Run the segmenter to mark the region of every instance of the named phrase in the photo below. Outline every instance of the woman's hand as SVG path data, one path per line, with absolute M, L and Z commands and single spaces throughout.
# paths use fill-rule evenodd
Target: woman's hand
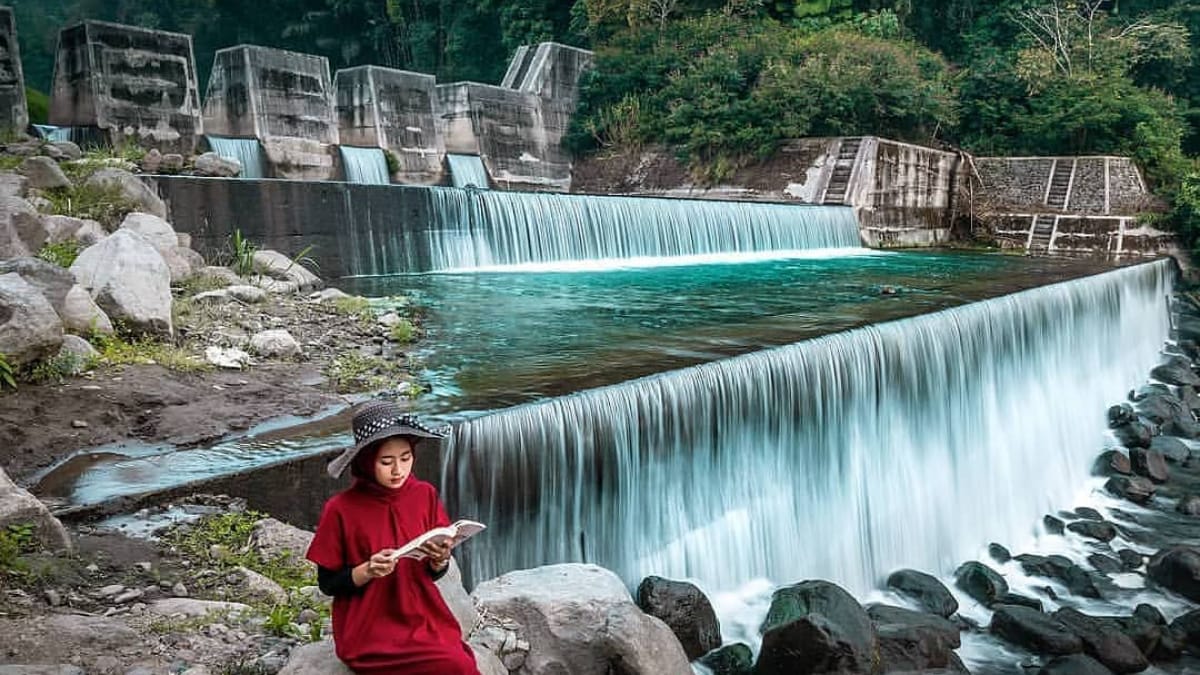
M 445 568 L 448 563 L 450 557 L 452 546 L 452 541 L 447 538 L 439 538 L 427 542 L 419 548 L 428 556 L 427 560 L 430 567 L 435 571 L 440 571 Z
M 392 573 L 395 569 L 398 559 L 392 556 L 394 549 L 384 549 L 371 556 L 369 560 L 355 567 L 352 571 L 352 577 L 356 586 L 362 586 L 372 579 L 384 577 Z

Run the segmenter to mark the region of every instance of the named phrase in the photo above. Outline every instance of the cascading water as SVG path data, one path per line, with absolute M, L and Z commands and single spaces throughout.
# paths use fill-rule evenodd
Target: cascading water
M 761 203 L 726 203 L 709 201 L 441 189 L 430 191 L 435 224 L 429 232 L 430 270 L 456 270 L 557 262 L 617 259 L 634 266 L 640 258 L 762 252 L 779 252 L 823 248 L 860 247 L 858 224 L 851 208 L 802 206 Z
M 475 155 L 464 155 L 448 154 L 447 158 L 453 186 L 457 188 L 473 187 L 484 189 L 489 188 L 489 177 L 480 157 Z
M 33 124 L 34 131 L 43 139 L 52 142 L 71 141 L 71 135 L 72 127 L 64 127 L 49 125 Z
M 361 184 L 384 185 L 390 184 L 390 178 L 386 158 L 382 149 L 347 146 L 339 146 L 340 152 L 345 170 L 347 182 Z
M 760 576 L 781 582 L 824 577 L 863 593 L 896 567 L 943 571 L 978 549 L 980 537 L 1001 541 L 1024 534 L 1045 510 L 1069 502 L 1104 440 L 1103 411 L 1154 365 L 1169 329 L 1166 298 L 1173 275 L 1168 262 L 1155 262 L 911 318 L 860 329 L 506 410 L 461 422 L 443 456 L 442 489 L 452 514 L 490 523 L 487 537 L 463 551 L 464 567 L 475 580 L 551 562 L 586 561 L 610 567 L 632 584 L 647 574 L 696 579 L 709 589 L 730 588 Z
M 209 145 L 215 153 L 222 157 L 239 161 L 242 167 L 239 177 L 249 179 L 260 179 L 265 177 L 264 165 L 261 147 L 257 139 L 253 138 L 236 138 L 212 136 L 206 136 Z

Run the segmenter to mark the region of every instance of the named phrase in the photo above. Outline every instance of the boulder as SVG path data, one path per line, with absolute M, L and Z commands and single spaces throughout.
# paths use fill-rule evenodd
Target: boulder
M 353 672 L 338 659 L 335 652 L 334 643 L 330 640 L 305 644 L 292 650 L 283 669 L 278 671 L 278 675 L 353 675 Z M 495 655 L 474 645 L 471 645 L 475 655 L 476 663 L 481 675 L 509 675 L 508 671 Z
M 42 156 L 25 158 L 17 170 L 27 178 L 29 188 L 46 190 L 67 188 L 71 186 L 71 182 L 59 166 L 57 162 L 48 157 Z
M 1008 549 L 997 543 L 991 543 L 988 547 L 989 556 L 998 563 L 1003 564 L 1011 560 L 1012 556 Z
M 192 265 L 188 257 L 180 255 L 178 247 L 172 247 L 158 250 L 169 271 L 169 275 L 170 283 L 178 283 L 191 276 L 193 271 Z
M 1014 605 L 1030 608 L 1039 611 L 1043 611 L 1043 604 L 1040 599 L 1016 593 L 1010 592 L 1001 596 L 996 600 L 997 604 Z M 1044 588 L 1053 596 L 1053 591 L 1048 587 Z
M 1169 479 L 1170 473 L 1163 455 L 1157 451 L 1135 448 L 1130 451 L 1130 458 L 1133 470 L 1135 474 L 1146 477 L 1157 483 L 1166 483 Z
M 350 295 L 336 288 L 328 288 L 315 292 L 309 295 L 309 299 L 316 302 L 328 302 L 344 298 L 352 297 Z
M 173 332 L 171 306 L 170 273 L 166 263 L 157 249 L 138 233 L 125 229 L 117 232 L 81 253 L 71 268 L 77 282 L 88 291 L 96 302 L 112 319 L 124 322 L 129 328 L 144 333 L 169 335 Z
M 1109 429 L 1114 429 L 1125 424 L 1136 421 L 1136 414 L 1132 406 L 1127 403 L 1122 403 L 1116 405 L 1110 406 L 1107 412 L 1107 420 Z
M 73 235 L 75 239 L 84 247 L 95 245 L 107 237 L 108 233 L 100 223 L 94 220 L 84 219 L 81 226 Z
M 162 154 L 157 148 L 153 148 L 146 152 L 139 163 L 141 170 L 145 173 L 158 173 L 162 163 Z
M 901 569 L 892 573 L 886 581 L 887 587 L 892 589 L 910 598 L 927 611 L 942 617 L 949 617 L 957 611 L 958 603 L 948 589 L 936 578 L 926 573 L 910 569 Z
M 88 186 L 113 188 L 119 190 L 123 197 L 128 200 L 134 205 L 136 210 L 151 214 L 164 219 L 168 216 L 165 204 L 148 185 L 129 172 L 118 168 L 104 168 L 96 172 L 85 181 Z
M 231 178 L 240 175 L 243 169 L 241 162 L 236 159 L 223 157 L 213 152 L 206 152 L 196 157 L 194 161 L 195 175 L 206 177 Z
M 259 287 L 247 285 L 234 285 L 228 287 L 224 290 L 230 297 L 240 302 L 247 304 L 256 304 L 266 301 L 268 297 L 267 291 Z
M 613 573 L 594 565 L 561 564 L 514 572 L 480 584 L 473 593 L 477 605 L 489 615 L 513 621 L 520 626 L 531 647 L 520 671 L 527 675 L 548 675 L 564 673 L 575 675 L 604 675 L 614 671 L 626 674 L 690 673 L 690 666 L 682 647 L 666 625 L 637 608 L 621 580 Z
M 1188 446 L 1179 439 L 1171 436 L 1157 436 L 1152 439 L 1150 450 L 1160 453 L 1169 462 L 1177 464 L 1185 463 L 1190 457 L 1191 452 Z
M 57 356 L 60 363 L 69 364 L 70 375 L 77 375 L 89 369 L 99 357 L 99 353 L 89 342 L 75 335 L 64 335 L 62 346 Z
M 1184 410 L 1183 404 L 1179 399 L 1169 392 L 1151 391 L 1141 398 L 1135 407 L 1138 413 L 1156 424 L 1161 425 L 1180 416 Z
M 65 159 L 70 160 L 77 160 L 82 158 L 82 152 L 79 146 L 73 142 L 65 140 L 52 141 L 50 145 L 60 151 Z
M 1176 506 L 1176 511 L 1185 515 L 1192 516 L 1200 516 L 1200 496 L 1194 495 L 1186 495 L 1180 498 Z
M 1180 357 L 1173 357 L 1165 363 L 1155 367 L 1150 372 L 1151 377 L 1167 384 L 1183 386 L 1193 386 L 1200 385 L 1200 378 L 1196 375 L 1187 359 Z
M 273 329 L 257 333 L 250 338 L 250 347 L 252 351 L 260 356 L 268 358 L 293 358 L 299 356 L 301 352 L 300 345 L 288 331 L 281 329 Z
M 149 213 L 137 212 L 132 212 L 126 215 L 118 229 L 130 230 L 141 234 L 144 238 L 161 251 L 174 249 L 177 245 L 177 235 L 172 226 L 162 218 Z
M 79 335 L 90 335 L 94 333 L 110 334 L 114 333 L 114 328 L 108 316 L 95 302 L 89 293 L 77 284 L 72 286 L 65 296 L 63 307 L 59 314 L 65 331 L 71 333 Z
M 1082 654 L 1074 654 L 1065 656 L 1059 656 L 1050 660 L 1041 668 L 1037 671 L 1038 675 L 1112 675 L 1112 671 L 1090 657 Z
M 1152 556 L 1147 566 L 1147 574 L 1154 582 L 1195 602 L 1200 602 L 1200 548 L 1180 545 L 1162 550 Z
M 171 249 L 174 253 L 187 262 L 193 274 L 207 266 L 207 263 L 201 254 L 187 246 L 180 244 L 175 246 Z
M 300 289 L 296 282 L 272 278 L 268 276 L 255 275 L 248 278 L 247 282 L 263 290 L 268 293 L 279 295 L 291 295 L 297 293 Z
M 1125 571 L 1125 566 L 1121 561 L 1100 553 L 1093 553 L 1088 556 L 1088 563 L 1100 573 L 1107 574 L 1121 573 Z
M 694 660 L 721 645 L 720 625 L 710 602 L 700 589 L 691 583 L 671 580 L 655 576 L 647 576 L 637 588 L 637 604 L 644 612 L 661 620 L 667 625 L 679 640 L 689 660 Z
M 213 266 L 207 266 L 197 270 L 197 276 L 209 279 L 214 279 L 222 281 L 229 285 L 233 285 L 244 284 L 244 280 L 233 271 L 227 267 Z
M 1146 478 L 1138 476 L 1131 477 L 1130 476 L 1111 476 L 1104 486 L 1107 491 L 1112 494 L 1138 504 L 1146 504 L 1152 499 L 1156 491 L 1154 484 Z
M 70 271 L 52 263 L 34 257 L 25 257 L 0 261 L 0 274 L 17 273 L 28 283 L 38 290 L 57 312 L 61 313 L 65 304 L 65 299 L 68 292 L 76 283 Z
M 275 604 L 287 604 L 289 599 L 286 591 L 280 584 L 262 574 L 240 565 L 235 571 L 242 576 L 244 587 L 242 591 L 246 596 Z
M 147 604 L 147 612 L 156 615 L 171 618 L 197 618 L 212 614 L 244 614 L 250 612 L 251 608 L 244 603 L 194 599 L 182 597 L 174 597 L 155 600 Z
M 41 223 L 40 216 L 34 207 L 25 200 L 17 197 L 0 198 L 0 260 L 17 257 L 29 256 L 38 250 L 44 242 L 44 237 L 32 249 L 25 241 L 26 236 L 36 236 L 38 230 L 45 231 Z
M 0 665 L 0 675 L 86 675 L 85 671 L 76 666 L 61 664 L 56 665 Z
M 1059 655 L 1079 653 L 1083 648 L 1082 640 L 1064 624 L 1051 616 L 1027 607 L 1010 605 L 995 605 L 989 631 L 1014 644 L 1028 649 L 1038 654 Z
M 1008 585 L 1002 577 L 988 566 L 975 561 L 969 561 L 960 566 L 955 573 L 955 585 L 971 597 L 986 606 L 991 606 L 1002 596 L 1008 593 Z
M 32 524 L 34 528 L 34 535 L 39 543 L 46 548 L 57 551 L 69 551 L 73 548 L 70 536 L 60 521 L 52 515 L 47 507 L 30 493 L 12 482 L 4 471 L 0 468 L 0 530 L 12 525 Z
M 1094 465 L 1092 474 L 1102 476 L 1125 475 L 1132 475 L 1132 465 L 1127 455 L 1118 450 L 1107 450 L 1098 457 Z
M 27 282 L 21 275 L 14 273 L 0 274 L 0 354 L 4 355 L 8 363 L 15 368 L 54 355 L 62 344 L 63 328 L 61 321 L 51 305 L 36 287 Z
M 761 627 L 762 644 L 756 668 L 756 675 L 802 675 L 808 673 L 846 672 L 870 672 L 874 670 L 879 646 L 874 627 L 865 611 L 849 593 L 834 584 L 814 579 L 775 590 L 768 613 Z
M 1140 553 L 1131 549 L 1122 549 L 1117 552 L 1118 557 L 1127 571 L 1132 571 L 1141 567 L 1145 562 L 1144 556 Z
M 163 156 L 160 171 L 168 173 L 176 173 L 182 170 L 185 165 L 185 159 L 180 153 L 165 153 Z
M 249 366 L 252 360 L 249 354 L 238 348 L 225 348 L 215 345 L 209 345 L 205 351 L 205 360 L 212 365 L 221 368 L 239 370 Z
M 1064 531 L 1064 522 L 1060 519 L 1050 515 L 1045 515 L 1043 518 L 1043 525 L 1048 534 L 1062 535 Z
M 27 179 L 19 174 L 10 172 L 0 172 L 0 201 L 10 197 L 21 198 L 26 195 Z
M 955 667 L 954 650 L 961 644 L 958 626 L 938 615 L 882 605 L 875 605 L 866 609 L 875 626 L 879 643 L 880 664 L 882 672 L 926 672 L 932 669 Z
M 1200 650 L 1200 609 L 1194 609 L 1181 615 L 1171 622 L 1170 626 L 1171 632 L 1179 637 L 1187 647 L 1193 650 Z
M 435 583 L 445 602 L 459 624 L 462 635 L 467 636 L 472 634 L 481 621 L 480 615 L 476 608 L 473 600 L 463 586 L 461 571 L 456 560 L 452 557 L 447 571 Z
M 273 518 L 264 518 L 255 523 L 249 539 L 249 547 L 265 561 L 277 558 L 290 557 L 294 560 L 303 560 L 309 546 L 314 536 L 312 532 L 287 524 Z
M 293 261 L 281 253 L 270 250 L 260 250 L 255 252 L 253 259 L 254 270 L 261 274 L 282 281 L 289 281 L 295 284 L 301 292 L 319 289 L 323 286 L 322 280 L 302 265 Z
M 1066 626 L 1081 639 L 1084 653 L 1094 658 L 1116 674 L 1139 673 L 1149 667 L 1149 662 L 1134 641 L 1124 633 L 1116 622 L 1103 618 L 1089 616 L 1073 608 L 1064 608 L 1054 612 L 1053 617 Z
M 729 645 L 722 646 L 699 659 L 700 663 L 711 671 L 712 675 L 754 675 L 754 667 L 753 654 L 749 646 L 742 643 L 734 643 Z
M 47 215 L 42 217 L 42 224 L 47 233 L 46 243 L 55 244 L 73 240 L 76 234 L 83 225 L 85 220 L 63 215 Z
M 1149 448 L 1152 437 L 1152 431 L 1143 423 L 1135 420 L 1116 427 L 1112 429 L 1113 434 L 1122 446 L 1128 448 Z
M 1094 539 L 1105 542 L 1108 542 L 1115 538 L 1118 534 L 1116 526 L 1109 522 L 1103 521 L 1082 520 L 1073 522 L 1067 525 L 1067 529 L 1086 538 Z
M 1057 555 L 1043 556 L 1028 554 L 1023 554 L 1016 557 L 1025 572 L 1030 575 L 1051 578 L 1059 580 L 1067 586 L 1069 591 L 1076 595 L 1093 598 L 1100 598 L 1101 594 L 1095 585 L 1090 574 L 1066 557 Z
M 1168 436 L 1176 436 L 1191 439 L 1196 439 L 1200 438 L 1200 424 L 1193 420 L 1188 412 L 1188 416 L 1180 415 L 1165 422 L 1161 428 L 1161 433 Z

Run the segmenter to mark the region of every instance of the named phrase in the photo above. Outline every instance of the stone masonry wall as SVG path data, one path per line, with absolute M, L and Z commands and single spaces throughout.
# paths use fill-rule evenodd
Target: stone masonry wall
M 60 32 L 51 99 L 50 122 L 57 125 L 101 128 L 110 143 L 117 145 L 128 142 L 171 152 L 192 153 L 203 130 L 191 36 L 96 21 L 88 21 Z
M 977 198 L 987 212 L 1006 212 L 1055 211 L 1045 204 L 1047 189 L 1055 161 L 1075 163 L 1075 171 L 1065 212 L 1081 214 L 1097 214 L 1132 215 L 1146 207 L 1150 197 L 1138 170 L 1130 159 L 1122 157 L 1092 156 L 1088 157 L 1023 157 L 1019 158 L 977 157 L 974 162 L 982 183 L 979 187 Z
M 12 9 L 7 7 L 0 7 L 0 130 L 5 130 L 23 132 L 28 124 L 27 104 L 18 41 L 17 31 Z

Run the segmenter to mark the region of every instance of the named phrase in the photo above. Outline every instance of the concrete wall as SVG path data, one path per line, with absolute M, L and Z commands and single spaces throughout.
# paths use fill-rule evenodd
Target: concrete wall
M 243 45 L 217 51 L 204 105 L 204 122 L 207 133 L 220 136 L 258 137 L 273 175 L 285 178 L 320 180 L 332 178 L 334 174 L 333 146 L 339 142 L 339 136 L 328 60 L 324 57 L 248 45 Z
M 97 127 L 103 131 L 109 143 L 118 144 L 129 142 L 170 152 L 192 153 L 203 130 L 191 36 L 96 21 L 89 21 L 60 31 L 49 117 L 50 123 L 63 126 Z
M 1056 211 L 1068 213 L 1103 215 L 1132 215 L 1146 209 L 1151 198 L 1140 172 L 1130 158 L 1109 156 L 1082 156 L 1078 157 L 975 157 L 974 162 L 979 181 L 976 198 L 988 212 Z M 1073 166 L 1072 178 L 1065 208 L 1057 209 L 1048 206 L 1046 200 L 1055 164 Z
M 399 166 L 392 179 L 402 183 L 432 185 L 443 182 L 443 164 L 445 149 L 437 119 L 436 79 L 431 75 L 372 66 L 339 70 L 335 75 L 336 107 L 341 144 L 354 146 L 384 148 L 395 157 Z
M 1138 224 L 1136 218 L 1130 216 L 1068 214 L 1054 215 L 1054 227 L 1047 252 L 1053 255 L 1138 257 L 1176 254 L 1178 241 L 1174 234 Z M 1026 249 L 1035 213 L 997 213 L 985 216 L 985 221 L 990 233 L 1001 247 L 1011 249 Z
M 29 124 L 22 66 L 19 49 L 17 30 L 12 9 L 8 7 L 0 7 L 0 130 L 5 130 L 23 133 Z

